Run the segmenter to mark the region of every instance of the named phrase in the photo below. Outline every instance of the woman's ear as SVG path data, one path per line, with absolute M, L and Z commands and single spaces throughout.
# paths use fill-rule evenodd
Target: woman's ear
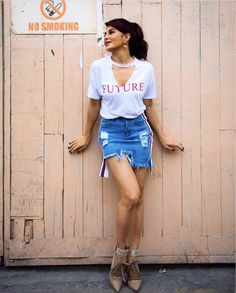
M 125 36 L 126 40 L 129 41 L 131 37 L 130 33 L 126 33 Z

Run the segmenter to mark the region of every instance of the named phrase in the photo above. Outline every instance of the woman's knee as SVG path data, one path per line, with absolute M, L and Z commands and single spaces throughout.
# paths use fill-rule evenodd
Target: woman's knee
M 137 189 L 133 189 L 124 191 L 122 195 L 121 202 L 129 209 L 133 208 L 134 206 L 138 205 L 141 197 L 140 195 L 140 191 L 137 187 Z

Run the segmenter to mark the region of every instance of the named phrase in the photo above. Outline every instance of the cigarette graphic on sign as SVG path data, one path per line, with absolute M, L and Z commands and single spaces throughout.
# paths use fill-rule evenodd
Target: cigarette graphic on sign
M 66 4 L 65 0 L 58 1 L 50 0 L 42 0 L 41 3 L 40 7 L 42 15 L 48 19 L 52 20 L 56 20 L 62 17 L 64 14 L 66 10 Z
M 57 11 L 62 7 L 62 3 L 58 3 L 55 7 L 57 10 Z M 54 11 L 55 10 L 51 10 L 51 13 L 50 11 L 49 16 L 53 16 L 55 14 L 56 10 Z

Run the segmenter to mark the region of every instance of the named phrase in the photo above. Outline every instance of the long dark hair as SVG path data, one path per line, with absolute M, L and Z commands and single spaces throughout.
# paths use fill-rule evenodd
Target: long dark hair
M 125 34 L 130 32 L 131 37 L 129 41 L 129 46 L 130 56 L 134 56 L 138 59 L 142 60 L 146 60 L 147 58 L 148 45 L 146 41 L 144 39 L 143 31 L 141 27 L 136 23 L 134 22 L 130 22 L 127 20 L 123 18 L 117 18 L 109 21 L 104 24 L 107 26 L 111 26 L 118 30 L 119 31 Z

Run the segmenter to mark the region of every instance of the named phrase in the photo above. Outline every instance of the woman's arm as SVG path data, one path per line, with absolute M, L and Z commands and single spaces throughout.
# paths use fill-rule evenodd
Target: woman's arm
M 156 133 L 161 143 L 166 149 L 174 151 L 175 149 L 179 149 L 183 152 L 184 148 L 182 145 L 175 142 L 169 137 L 166 134 L 161 126 L 159 118 L 156 110 L 153 104 L 153 100 L 151 99 L 145 99 L 143 100 L 146 107 L 145 113 L 150 124 L 152 128 Z
M 84 149 L 89 145 L 91 138 L 91 134 L 95 123 L 99 114 L 101 105 L 101 101 L 99 100 L 90 99 L 87 112 L 87 116 L 86 121 L 85 128 L 84 132 L 82 136 L 70 142 L 69 141 L 69 146 L 68 148 L 70 153 L 72 153 L 76 151 L 78 152 L 83 150 Z

